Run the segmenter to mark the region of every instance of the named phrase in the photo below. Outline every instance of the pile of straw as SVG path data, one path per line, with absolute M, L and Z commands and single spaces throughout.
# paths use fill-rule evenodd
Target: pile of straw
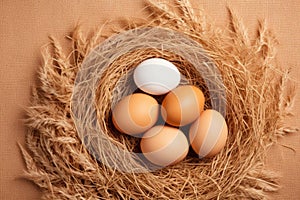
M 148 173 L 122 172 L 108 166 L 97 160 L 85 147 L 75 124 L 71 107 L 75 80 L 83 61 L 96 45 L 103 39 L 104 35 L 101 31 L 95 31 L 92 35 L 82 32 L 78 26 L 69 38 L 72 44 L 72 52 L 68 57 L 64 54 L 61 45 L 52 37 L 50 45 L 43 53 L 44 63 L 39 74 L 40 84 L 33 89 L 32 105 L 27 109 L 27 120 L 28 132 L 26 136 L 26 148 L 21 148 L 27 167 L 26 176 L 44 190 L 43 199 L 249 199 L 265 199 L 268 192 L 277 191 L 279 186 L 277 176 L 264 167 L 267 148 L 276 142 L 278 137 L 297 130 L 284 125 L 284 120 L 290 115 L 294 97 L 294 88 L 289 84 L 288 71 L 282 69 L 274 63 L 276 39 L 264 23 L 260 23 L 256 40 L 250 40 L 247 33 L 240 20 L 229 10 L 230 25 L 228 29 L 221 29 L 208 22 L 203 12 L 193 10 L 188 0 L 178 1 L 175 10 L 168 5 L 147 0 L 152 16 L 148 21 L 136 23 L 128 22 L 128 26 L 117 31 L 121 32 L 134 27 L 162 27 L 171 29 L 181 33 L 202 45 L 221 73 L 226 93 L 226 119 L 229 129 L 228 141 L 223 151 L 213 158 L 200 160 L 191 154 L 181 163 Z M 138 139 L 116 134 L 110 120 L 110 108 L 123 91 L 122 84 L 117 84 L 129 71 L 121 69 L 129 69 L 148 57 L 163 57 L 175 63 L 191 83 L 201 85 L 209 100 L 209 95 L 200 76 L 194 73 L 193 66 L 181 57 L 170 52 L 151 48 L 127 53 L 111 63 L 109 72 L 103 74 L 97 88 L 95 102 L 98 119 L 101 129 L 114 144 L 129 151 L 136 151 Z M 100 146 L 100 150 L 111 146 Z M 206 107 L 212 106 L 207 102 Z

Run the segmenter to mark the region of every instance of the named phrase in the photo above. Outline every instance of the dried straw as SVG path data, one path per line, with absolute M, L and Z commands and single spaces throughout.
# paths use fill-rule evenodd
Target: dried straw
M 230 22 L 229 29 L 220 29 L 207 20 L 203 12 L 192 8 L 188 0 L 177 1 L 177 10 L 172 9 L 168 4 L 158 3 L 152 0 L 148 0 L 148 7 L 151 12 L 151 18 L 148 22 L 138 23 L 128 22 L 127 27 L 117 31 L 119 32 L 134 27 L 160 26 L 180 32 L 202 45 L 206 52 L 212 59 L 222 75 L 227 97 L 227 110 L 226 119 L 229 129 L 229 138 L 224 150 L 214 158 L 201 160 L 189 155 L 183 162 L 151 173 L 135 173 L 121 172 L 100 163 L 89 153 L 82 143 L 72 117 L 70 105 L 74 87 L 74 81 L 84 59 L 91 50 L 105 37 L 101 30 L 85 35 L 78 26 L 69 38 L 72 44 L 73 51 L 67 57 L 63 52 L 62 48 L 55 38 L 50 38 L 50 46 L 43 52 L 44 64 L 39 73 L 40 84 L 33 89 L 32 105 L 27 109 L 27 120 L 28 132 L 26 136 L 26 149 L 20 145 L 27 167 L 25 176 L 44 190 L 43 199 L 265 199 L 268 192 L 276 191 L 279 186 L 276 174 L 265 168 L 266 151 L 280 136 L 297 131 L 295 128 L 286 126 L 283 121 L 291 114 L 295 92 L 289 81 L 288 71 L 280 68 L 274 61 L 276 40 L 270 30 L 266 28 L 265 22 L 260 23 L 257 37 L 252 42 L 240 20 L 229 8 L 229 16 Z M 201 77 L 194 77 L 193 66 L 178 55 L 156 49 L 143 49 L 126 54 L 111 64 L 109 73 L 104 73 L 102 80 L 110 80 L 109 84 L 99 84 L 96 101 L 98 113 L 109 109 L 114 98 L 119 98 L 118 94 L 122 94 L 123 88 L 115 84 L 128 72 L 124 68 L 132 66 L 149 57 L 163 57 L 169 59 L 178 66 L 185 66 L 181 70 L 188 78 L 192 82 L 199 85 L 203 84 Z M 135 150 L 138 139 L 115 134 L 109 120 L 109 112 L 105 115 L 98 115 L 99 124 L 106 124 L 105 129 L 109 140 L 127 150 Z M 119 92 L 113 94 L 112 90 Z M 104 96 L 107 101 L 103 101 Z

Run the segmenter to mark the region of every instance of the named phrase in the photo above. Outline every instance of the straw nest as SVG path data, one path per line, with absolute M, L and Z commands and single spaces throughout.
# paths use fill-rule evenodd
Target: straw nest
M 226 119 L 229 129 L 229 138 L 223 151 L 213 158 L 200 160 L 191 154 L 181 163 L 146 173 L 141 173 L 128 169 L 127 171 L 117 170 L 118 165 L 141 167 L 133 158 L 127 157 L 125 162 L 116 159 L 116 154 L 111 153 L 114 145 L 129 152 L 137 150 L 139 139 L 116 133 L 110 122 L 110 107 L 127 92 L 122 77 L 127 77 L 131 69 L 144 59 L 152 57 L 163 57 L 173 62 L 186 77 L 186 81 L 202 88 L 207 98 L 206 107 L 212 107 L 204 76 L 195 71 L 195 66 L 182 57 L 170 51 L 164 51 L 158 48 L 143 48 L 132 51 L 124 51 L 124 54 L 116 59 L 112 57 L 102 57 L 110 65 L 102 73 L 94 91 L 95 96 L 92 102 L 95 106 L 98 129 L 109 143 L 97 140 L 98 155 L 94 155 L 86 146 L 86 142 L 82 140 L 81 129 L 75 121 L 77 115 L 71 107 L 76 77 L 80 71 L 84 60 L 88 55 L 105 37 L 101 29 L 90 34 L 83 33 L 78 26 L 69 38 L 72 44 L 72 53 L 66 57 L 58 41 L 50 37 L 50 44 L 43 53 L 44 64 L 39 73 L 40 83 L 33 90 L 32 104 L 27 110 L 27 120 L 28 132 L 26 136 L 26 148 L 21 148 L 27 167 L 25 176 L 44 190 L 43 199 L 265 199 L 268 192 L 276 191 L 279 186 L 277 176 L 264 167 L 266 152 L 269 146 L 276 142 L 278 137 L 297 130 L 284 125 L 284 120 L 290 115 L 295 91 L 289 82 L 288 71 L 281 68 L 274 63 L 276 39 L 263 21 L 259 23 L 258 34 L 254 40 L 250 40 L 246 31 L 241 22 L 231 10 L 229 10 L 229 28 L 219 28 L 210 23 L 200 9 L 194 11 L 188 1 L 177 1 L 176 7 L 147 0 L 151 16 L 147 21 L 134 23 L 128 21 L 126 28 L 121 28 L 117 33 L 137 27 L 161 27 L 176 31 L 200 44 L 220 72 L 226 97 Z M 146 46 L 148 42 L 140 37 L 140 43 Z M 113 159 L 101 160 L 103 156 L 111 157 Z M 112 168 L 106 163 L 113 163 Z M 169 44 L 176 47 L 177 43 Z M 102 53 L 113 53 L 110 51 Z

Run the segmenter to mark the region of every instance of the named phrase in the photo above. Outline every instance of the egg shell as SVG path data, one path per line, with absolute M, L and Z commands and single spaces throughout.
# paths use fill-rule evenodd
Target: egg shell
M 113 109 L 112 116 L 112 120 L 115 127 L 120 131 L 127 134 L 135 136 L 147 130 L 153 126 L 156 122 L 158 118 L 159 114 L 159 105 L 157 101 L 152 97 L 148 95 L 140 93 L 136 93 L 125 97 L 117 103 Z
M 146 132 L 141 140 L 140 146 L 143 153 L 146 158 L 153 163 L 160 166 L 164 166 L 173 165 L 183 160 L 186 156 L 188 152 L 189 146 L 187 139 L 183 132 L 176 128 L 172 127 L 159 125 L 160 126 L 155 126 L 150 129 Z
M 175 126 L 184 126 L 192 122 L 197 119 L 204 108 L 205 98 L 201 90 L 195 86 L 191 85 L 184 85 L 176 88 L 167 94 L 162 103 L 162 107 L 161 112 L 163 119 L 169 124 Z
M 164 59 L 160 58 L 152 58 L 144 61 L 138 65 L 134 71 L 134 80 L 137 86 L 142 90 L 147 93 L 154 95 L 161 95 L 166 93 L 178 86 L 180 79 L 180 73 L 176 66 L 170 62 Z
M 194 151 L 198 154 L 200 158 L 207 157 L 211 157 L 219 153 L 225 146 L 228 134 L 228 128 L 225 120 L 223 116 L 215 110 L 209 109 L 202 112 L 200 116 L 191 126 L 189 132 L 189 137 L 191 145 Z

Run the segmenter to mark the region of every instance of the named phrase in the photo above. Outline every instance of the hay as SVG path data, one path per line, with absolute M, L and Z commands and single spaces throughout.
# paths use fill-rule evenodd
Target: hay
M 264 22 L 260 23 L 258 34 L 255 40 L 251 41 L 239 19 L 229 9 L 230 29 L 220 29 L 208 21 L 203 13 L 192 9 L 188 1 L 178 1 L 177 12 L 167 5 L 148 0 L 148 4 L 152 15 L 148 22 L 136 23 L 128 22 L 128 26 L 117 31 L 121 32 L 132 27 L 163 27 L 177 31 L 201 44 L 221 73 L 227 96 L 226 119 L 229 129 L 229 138 L 224 150 L 214 158 L 200 160 L 190 155 L 181 163 L 149 173 L 121 172 L 98 161 L 83 145 L 71 111 L 71 100 L 73 96 L 75 80 L 85 58 L 104 37 L 102 31 L 96 31 L 91 35 L 82 33 L 78 26 L 69 38 L 72 44 L 73 52 L 67 57 L 58 42 L 52 37 L 49 47 L 43 53 L 45 62 L 39 74 L 41 84 L 33 89 L 32 105 L 27 109 L 27 120 L 28 132 L 26 136 L 26 149 L 21 147 L 27 168 L 25 176 L 44 190 L 43 199 L 265 199 L 268 192 L 276 191 L 279 187 L 277 175 L 265 168 L 266 151 L 279 137 L 297 130 L 285 125 L 284 121 L 291 113 L 294 97 L 294 89 L 289 82 L 288 71 L 280 68 L 274 61 L 276 40 Z M 116 134 L 110 122 L 110 106 L 125 93 L 124 85 L 118 84 L 133 66 L 148 57 L 164 57 L 175 63 L 190 82 L 203 86 L 203 77 L 195 72 L 192 65 L 183 58 L 168 51 L 150 48 L 127 53 L 114 61 L 102 76 L 96 92 L 95 102 L 99 124 L 110 142 L 130 151 L 136 151 L 138 139 Z M 204 85 L 205 95 L 210 98 Z M 111 148 L 111 146 L 100 146 L 100 148 Z M 206 107 L 212 107 L 207 100 Z

